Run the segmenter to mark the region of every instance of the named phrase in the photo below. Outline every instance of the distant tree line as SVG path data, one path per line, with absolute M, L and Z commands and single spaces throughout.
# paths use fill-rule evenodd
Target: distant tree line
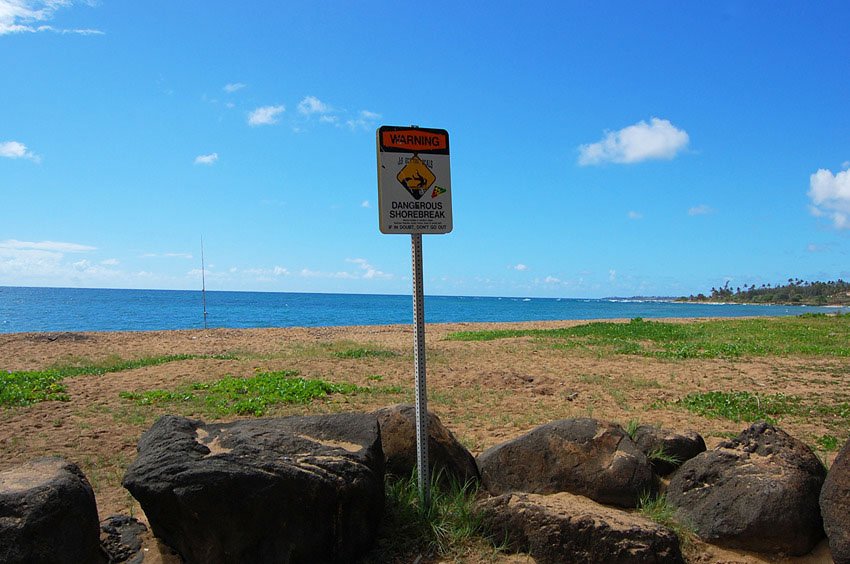
M 710 294 L 706 295 L 702 293 L 680 299 L 686 301 L 724 302 L 745 303 L 827 305 L 850 305 L 850 282 L 846 282 L 841 279 L 835 281 L 819 282 L 810 282 L 799 279 L 789 278 L 787 284 L 775 285 L 768 284 L 731 287 L 729 281 L 722 287 L 717 288 L 712 287 Z

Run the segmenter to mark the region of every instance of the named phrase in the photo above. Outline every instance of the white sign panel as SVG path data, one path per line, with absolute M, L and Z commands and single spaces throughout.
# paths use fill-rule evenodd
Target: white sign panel
M 381 232 L 387 234 L 443 234 L 452 231 L 452 216 L 448 134 L 446 130 L 412 127 L 382 126 L 377 130 L 379 223 Z

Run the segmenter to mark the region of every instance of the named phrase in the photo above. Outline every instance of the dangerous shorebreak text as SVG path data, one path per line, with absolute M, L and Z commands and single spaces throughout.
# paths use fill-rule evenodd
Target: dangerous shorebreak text
M 421 202 L 417 201 L 411 202 L 403 202 L 393 201 L 389 215 L 390 219 L 441 219 L 445 218 L 445 213 L 442 202 Z

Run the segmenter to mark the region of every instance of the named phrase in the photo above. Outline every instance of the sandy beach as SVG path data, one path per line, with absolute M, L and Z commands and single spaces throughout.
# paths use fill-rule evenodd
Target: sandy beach
M 95 363 L 117 357 L 128 359 L 179 354 L 205 356 L 100 375 L 83 375 L 64 380 L 71 401 L 48 401 L 25 407 L 0 408 L 0 471 L 41 455 L 58 454 L 78 464 L 93 483 L 101 519 L 116 512 L 144 517 L 140 507 L 119 484 L 126 468 L 133 459 L 138 439 L 159 415 L 176 411 L 173 407 L 142 407 L 118 393 L 175 388 L 195 382 L 210 382 L 228 375 L 247 378 L 258 371 L 295 370 L 300 376 L 373 388 L 376 392 L 329 396 L 306 405 L 279 405 L 267 412 L 269 416 L 369 410 L 393 403 L 413 403 L 412 326 L 393 326 L 87 333 L 25 333 L 0 335 L 0 370 L 38 370 L 59 365 Z M 446 339 L 453 332 L 485 329 L 570 327 L 587 321 L 562 322 L 433 324 L 427 327 L 429 407 L 474 454 L 557 418 L 587 416 L 626 424 L 631 420 L 679 431 L 694 429 L 701 433 L 710 447 L 747 427 L 748 423 L 702 417 L 663 401 L 674 401 L 690 393 L 716 390 L 804 396 L 834 394 L 837 375 L 850 373 L 850 359 L 827 356 L 775 356 L 674 360 L 624 354 L 604 354 L 581 348 L 557 348 L 530 337 L 470 342 Z M 823 542 L 811 557 L 783 560 L 705 548 L 694 562 L 830 562 Z M 815 447 L 817 438 L 835 431 L 829 419 L 814 417 L 784 417 L 778 424 L 790 434 Z M 348 357 L 337 353 L 358 348 L 382 353 Z M 829 464 L 835 451 L 817 452 Z M 180 414 L 202 418 L 202 414 L 177 409 Z

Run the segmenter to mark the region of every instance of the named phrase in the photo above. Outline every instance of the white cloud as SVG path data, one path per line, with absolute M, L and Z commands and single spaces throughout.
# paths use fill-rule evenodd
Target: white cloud
M 544 283 L 549 284 L 557 284 L 561 283 L 561 281 L 558 277 L 548 276 L 544 279 Z
M 635 211 L 629 211 L 627 215 L 629 219 L 636 220 L 642 219 L 643 218 L 643 214 L 639 212 Z
M 524 271 L 528 270 L 528 266 L 524 264 L 520 263 L 519 264 L 513 265 L 511 268 L 518 271 Z
M 810 187 L 808 195 L 812 202 L 811 212 L 818 217 L 825 216 L 831 219 L 836 229 L 850 229 L 850 170 L 843 170 L 834 175 L 829 169 L 820 169 L 810 176 Z
M 668 120 L 652 117 L 649 124 L 643 121 L 614 132 L 607 132 L 604 138 L 598 142 L 579 146 L 578 163 L 583 166 L 601 164 L 606 162 L 621 163 L 633 163 L 656 159 L 672 159 L 688 145 L 689 139 L 687 132 L 676 127 Z
M 164 253 L 145 253 L 140 256 L 143 258 L 179 258 L 189 260 L 193 259 L 193 255 L 189 253 L 171 252 Z
M 68 252 L 84 252 L 96 250 L 96 247 L 74 243 L 49 241 L 31 242 L 9 239 L 0 242 L 0 249 L 13 250 L 35 250 L 61 253 Z
M 388 274 L 374 268 L 366 259 L 360 258 L 356 258 L 352 259 L 346 259 L 346 262 L 357 264 L 364 273 L 360 276 L 365 279 L 388 279 L 394 277 L 390 274 Z
M 304 267 L 299 273 L 300 277 L 311 278 L 323 278 L 346 279 L 353 279 L 358 277 L 348 272 L 339 272 L 331 273 L 311 270 Z
M 81 259 L 67 262 L 65 254 L 84 253 L 97 250 L 95 247 L 69 242 L 45 241 L 34 242 L 9 239 L 0 242 L 0 285 L 75 285 L 82 281 L 86 284 L 97 282 L 108 284 L 119 274 L 105 265 L 92 264 L 89 260 Z
M 100 262 L 101 265 L 110 266 L 115 266 L 119 264 L 120 264 L 119 260 L 114 258 L 109 258 L 111 259 L 106 259 Z
M 361 110 L 359 113 L 357 118 L 347 120 L 346 125 L 353 130 L 360 129 L 373 129 L 376 123 L 381 117 L 381 115 L 367 110 Z
M 361 207 L 366 208 L 371 208 L 371 202 L 370 204 L 369 200 L 365 200 L 361 203 Z
M 286 110 L 283 105 L 278 105 L 276 106 L 265 106 L 257 108 L 249 114 L 248 122 L 250 126 L 267 125 L 278 123 L 277 117 Z
M 229 269 L 229 273 L 234 274 L 239 272 L 257 277 L 258 280 L 265 281 L 270 281 L 273 277 L 288 276 L 290 275 L 289 270 L 280 266 L 276 266 L 272 268 L 251 268 L 239 270 L 236 266 Z
M 194 164 L 198 164 L 211 165 L 215 163 L 218 159 L 218 155 L 215 151 L 214 153 L 203 155 L 199 155 L 194 159 Z
M 613 282 L 616 280 L 617 274 L 616 270 L 614 269 L 610 269 L 609 272 L 609 281 Z
M 6 142 L 0 142 L 0 157 L 2 157 L 14 159 L 23 158 L 31 160 L 35 162 L 40 162 L 40 157 L 29 150 L 24 144 L 17 141 L 8 141 Z
M 332 111 L 330 106 L 313 96 L 307 96 L 301 100 L 298 105 L 298 112 L 305 115 L 320 114 L 326 114 Z
M 47 31 L 62 34 L 103 35 L 102 31 L 94 29 L 68 29 L 58 28 L 42 23 L 52 19 L 56 11 L 62 8 L 69 7 L 74 4 L 73 0 L 0 0 L 0 35 L 16 33 L 34 33 Z
M 233 93 L 242 89 L 246 87 L 246 84 L 237 82 L 238 83 L 229 83 L 224 86 L 223 90 L 228 93 Z
M 711 207 L 705 204 L 702 204 L 689 208 L 688 212 L 687 212 L 689 216 L 695 216 L 712 214 L 715 210 Z

